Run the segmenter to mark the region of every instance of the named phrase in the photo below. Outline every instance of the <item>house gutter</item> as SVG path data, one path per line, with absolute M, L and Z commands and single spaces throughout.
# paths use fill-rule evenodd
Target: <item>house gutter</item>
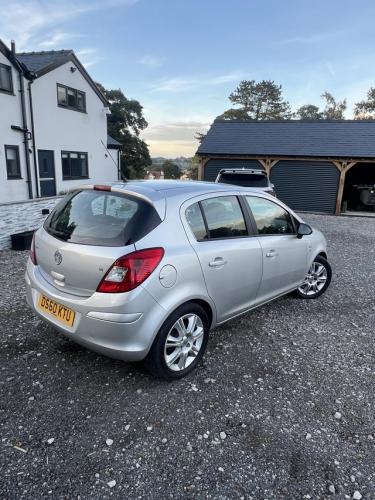
M 18 62 L 16 58 L 16 53 L 14 40 L 11 43 L 11 52 L 13 57 L 13 61 L 16 66 L 18 71 L 19 79 L 21 101 L 22 123 L 22 129 L 18 127 L 14 127 L 15 130 L 19 130 L 23 132 L 24 138 L 24 144 L 26 167 L 26 173 L 27 179 L 26 179 L 28 190 L 29 199 L 33 199 L 33 192 L 32 187 L 31 172 L 29 150 L 29 135 L 30 133 L 27 127 L 26 102 L 25 104 L 25 92 L 23 79 L 24 73 L 22 68 Z

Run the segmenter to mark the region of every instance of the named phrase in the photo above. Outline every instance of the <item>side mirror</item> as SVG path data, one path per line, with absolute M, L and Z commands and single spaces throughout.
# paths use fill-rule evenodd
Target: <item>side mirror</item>
M 312 234 L 313 231 L 310 225 L 304 223 L 300 223 L 297 230 L 297 238 L 300 239 L 304 236 L 308 236 L 308 235 Z

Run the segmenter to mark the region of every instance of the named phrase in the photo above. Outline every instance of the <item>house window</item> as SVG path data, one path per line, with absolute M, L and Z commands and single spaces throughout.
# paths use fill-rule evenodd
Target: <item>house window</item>
M 59 106 L 78 111 L 86 112 L 86 106 L 85 93 L 76 89 L 65 86 L 61 84 L 57 84 L 57 100 Z
M 88 178 L 88 154 L 81 152 L 72 152 L 62 151 L 61 155 L 62 157 L 62 164 L 63 180 L 77 179 L 82 178 Z
M 19 154 L 19 146 L 10 146 L 6 145 L 4 149 L 5 149 L 5 153 L 7 173 L 7 179 L 21 179 L 21 174 Z
M 13 94 L 12 72 L 11 67 L 7 65 L 0 63 L 0 91 Z

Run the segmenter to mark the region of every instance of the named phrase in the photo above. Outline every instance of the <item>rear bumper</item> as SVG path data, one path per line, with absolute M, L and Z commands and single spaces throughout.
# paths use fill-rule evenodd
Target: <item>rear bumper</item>
M 132 361 L 138 361 L 145 358 L 159 329 L 168 314 L 153 298 L 146 290 L 141 287 L 127 294 L 108 294 L 94 293 L 91 297 L 85 298 L 69 295 L 59 291 L 47 282 L 36 267 L 29 261 L 25 277 L 28 303 L 35 313 L 55 329 L 70 339 L 87 348 L 101 354 L 118 359 Z M 61 304 L 75 311 L 75 318 L 72 327 L 64 325 L 56 318 L 43 311 L 39 310 L 37 306 L 38 298 L 41 293 Z

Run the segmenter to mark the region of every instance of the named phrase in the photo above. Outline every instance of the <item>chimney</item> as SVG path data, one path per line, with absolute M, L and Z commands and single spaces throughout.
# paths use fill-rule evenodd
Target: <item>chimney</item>
M 15 41 L 13 40 L 11 40 L 11 51 L 14 56 L 16 54 L 16 50 Z

